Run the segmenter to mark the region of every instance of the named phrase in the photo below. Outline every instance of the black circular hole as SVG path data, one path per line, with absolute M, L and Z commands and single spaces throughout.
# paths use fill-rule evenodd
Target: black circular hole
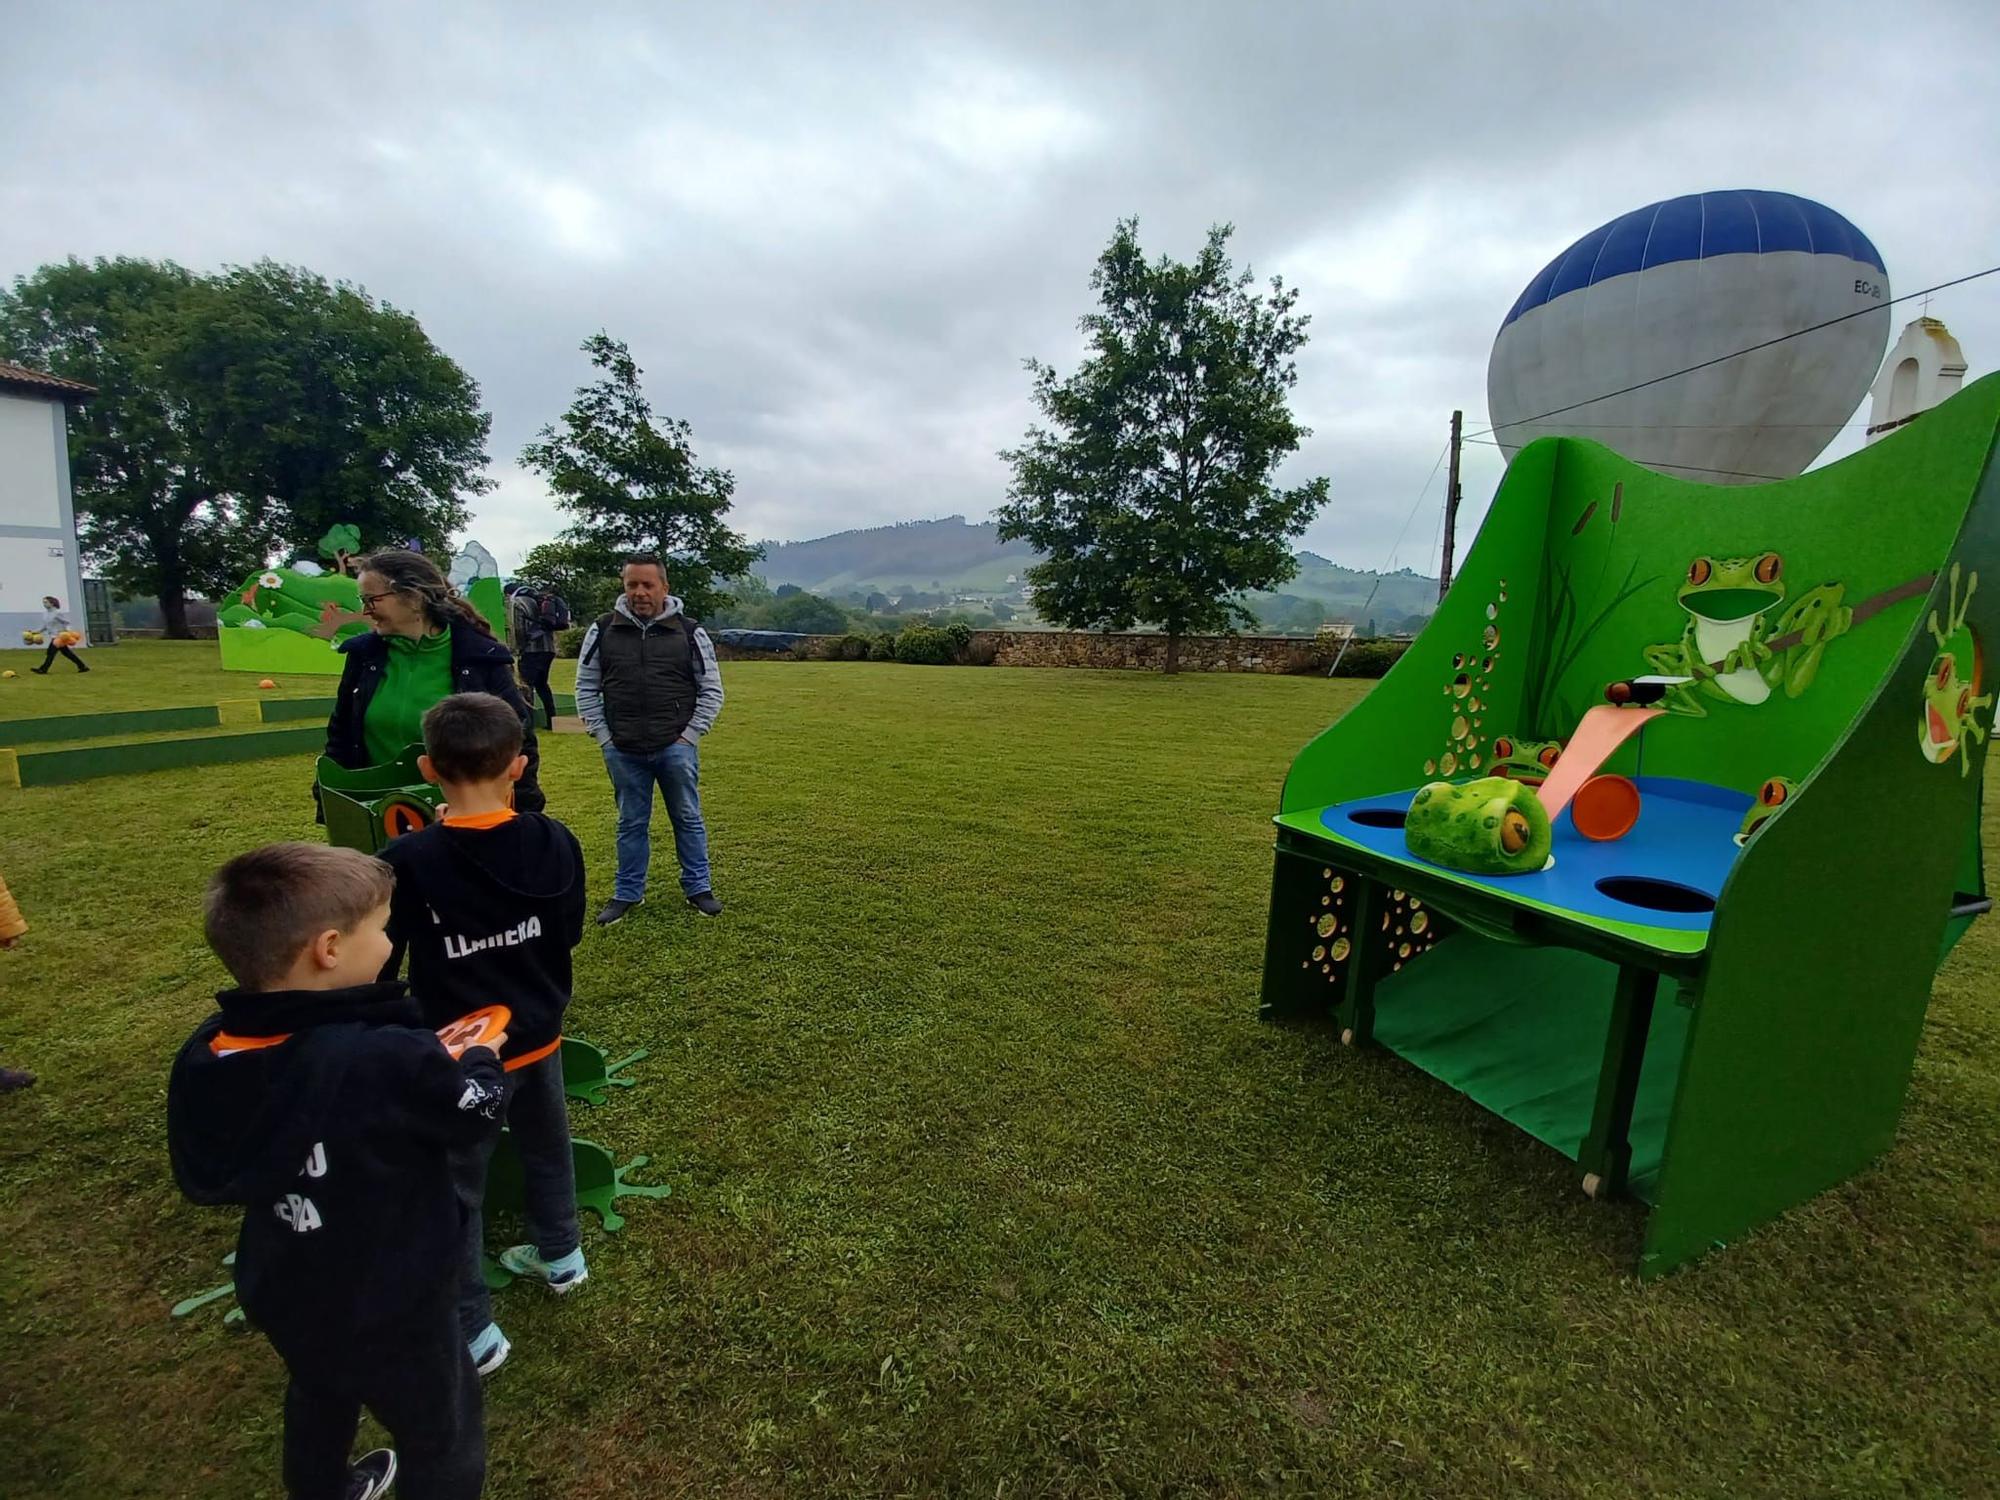
M 1406 824 L 1408 815 L 1405 811 L 1388 808 L 1362 808 L 1350 812 L 1347 816 L 1351 822 L 1365 826 L 1387 828 L 1403 828 Z
M 1673 882 L 1644 876 L 1613 876 L 1596 881 L 1596 888 L 1606 896 L 1623 903 L 1651 910 L 1679 913 L 1697 913 L 1714 911 L 1716 903 L 1713 897 L 1690 887 Z

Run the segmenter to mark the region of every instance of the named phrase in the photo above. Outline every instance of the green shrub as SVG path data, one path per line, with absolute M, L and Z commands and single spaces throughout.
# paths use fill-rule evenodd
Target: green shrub
M 961 622 L 954 622 L 945 627 L 945 633 L 950 640 L 953 660 L 963 660 L 971 644 L 973 633 L 972 629 L 968 624 Z
M 907 628 L 896 638 L 895 659 L 901 663 L 947 665 L 953 662 L 955 655 L 952 637 L 947 631 L 926 625 L 914 625 Z
M 573 659 L 579 657 L 583 641 L 589 627 L 587 624 L 576 624 L 559 632 L 557 636 L 557 657 Z
M 868 660 L 883 662 L 896 660 L 897 635 L 890 633 L 884 633 L 875 637 L 868 650 Z
M 1409 642 L 1374 639 L 1353 641 L 1341 658 L 1335 675 L 1342 677 L 1363 678 L 1381 678 L 1408 648 Z
M 839 645 L 839 658 L 850 661 L 860 661 L 868 658 L 871 650 L 871 643 L 868 637 L 851 633 L 840 638 Z

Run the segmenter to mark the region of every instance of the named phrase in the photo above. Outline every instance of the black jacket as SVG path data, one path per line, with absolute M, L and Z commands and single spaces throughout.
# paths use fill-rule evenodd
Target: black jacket
M 424 1307 L 455 1300 L 466 1207 L 453 1183 L 452 1157 L 496 1129 L 505 1091 L 498 1058 L 481 1047 L 454 1061 L 433 1033 L 418 1028 L 417 1009 L 400 983 L 336 990 L 219 994 L 220 1011 L 199 1025 L 173 1064 L 168 1091 L 168 1140 L 176 1181 L 192 1201 L 245 1206 L 235 1268 L 238 1299 L 251 1322 L 268 1332 L 282 1352 L 308 1351 L 335 1366 L 359 1335 L 397 1324 Z
M 504 1057 L 509 1063 L 547 1048 L 559 1038 L 572 984 L 571 950 L 581 941 L 586 908 L 585 865 L 578 840 L 563 824 L 532 812 L 490 828 L 453 827 L 439 822 L 391 841 L 378 855 L 397 873 L 388 929 L 394 943 L 409 954 L 409 980 L 427 1026 L 435 1028 L 488 1005 L 504 1004 L 512 1011 Z
M 461 620 L 450 624 L 453 692 L 485 692 L 505 700 L 522 718 L 527 769 L 515 789 L 515 806 L 522 811 L 540 811 L 546 803 L 538 781 L 539 756 L 531 710 L 515 679 L 512 655 L 504 643 Z M 328 722 L 326 755 L 340 765 L 352 769 L 372 764 L 365 743 L 364 725 L 368 706 L 383 679 L 388 652 L 387 641 L 372 631 L 354 636 L 339 647 L 345 659 L 334 711 Z

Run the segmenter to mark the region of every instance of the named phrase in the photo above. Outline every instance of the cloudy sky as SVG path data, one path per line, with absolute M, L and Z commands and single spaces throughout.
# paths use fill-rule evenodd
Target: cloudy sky
M 479 382 L 493 415 L 494 479 L 471 530 L 508 564 L 561 523 L 515 456 L 588 373 L 576 344 L 601 326 L 633 346 L 657 408 L 691 421 L 702 458 L 735 470 L 741 530 L 784 540 L 915 517 L 990 514 L 1007 481 L 996 455 L 1031 421 L 1023 357 L 1073 363 L 1091 263 L 1119 217 L 1137 214 L 1148 250 L 1191 256 L 1211 221 L 1234 222 L 1237 260 L 1297 284 L 1313 323 L 1295 403 L 1315 433 L 1286 476 L 1330 475 L 1334 497 L 1304 544 L 1358 567 L 1433 563 L 1438 483 L 1411 516 L 1455 405 L 1484 427 L 1486 357 L 1500 320 L 1527 279 L 1584 230 L 1641 203 L 1711 187 L 1769 187 L 1821 199 L 1860 224 L 1882 251 L 1898 294 L 2000 262 L 2000 32 L 1989 0 L 1904 4 L 1438 4 L 954 3 L 510 6 L 99 4 L 9 8 L 0 139 L 0 277 L 70 254 L 170 257 L 199 269 L 269 257 L 305 265 L 408 309 Z M 2000 276 L 1936 300 L 1979 374 L 2000 363 Z M 1464 492 L 1475 517 L 1499 473 L 1494 447 L 1469 449 Z

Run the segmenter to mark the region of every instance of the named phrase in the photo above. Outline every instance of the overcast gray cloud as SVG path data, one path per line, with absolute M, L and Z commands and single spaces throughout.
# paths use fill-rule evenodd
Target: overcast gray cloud
M 87 6 L 18 8 L 10 17 L 0 175 L 0 276 L 70 254 L 167 256 L 200 268 L 270 256 L 351 281 L 409 310 L 479 380 L 493 415 L 494 493 L 478 502 L 473 532 L 509 563 L 561 523 L 514 455 L 587 373 L 577 342 L 601 326 L 632 345 L 658 409 L 690 420 L 703 458 L 735 470 L 742 530 L 785 540 L 912 517 L 991 512 L 1007 479 L 996 456 L 1031 420 L 1022 357 L 1072 361 L 1091 262 L 1120 216 L 1137 213 L 1148 249 L 1190 255 L 1210 221 L 1235 222 L 1237 258 L 1297 284 L 1314 322 L 1296 401 L 1316 433 L 1292 471 L 1332 476 L 1334 498 L 1305 544 L 1354 566 L 1383 563 L 1440 448 L 1452 406 L 1483 427 L 1486 351 L 1526 280 L 1581 232 L 1629 208 L 1680 192 L 1753 185 L 1819 197 L 1870 233 L 1901 292 L 2000 261 L 2000 35 L 1989 4 L 1844 5 L 1432 5 L 602 5 L 559 19 L 548 6 Z M 2000 277 L 1936 301 L 1979 372 L 2000 363 Z M 1465 482 L 1474 517 L 1499 476 L 1497 450 L 1472 447 Z M 1437 514 L 1427 501 L 1396 561 L 1429 567 Z

